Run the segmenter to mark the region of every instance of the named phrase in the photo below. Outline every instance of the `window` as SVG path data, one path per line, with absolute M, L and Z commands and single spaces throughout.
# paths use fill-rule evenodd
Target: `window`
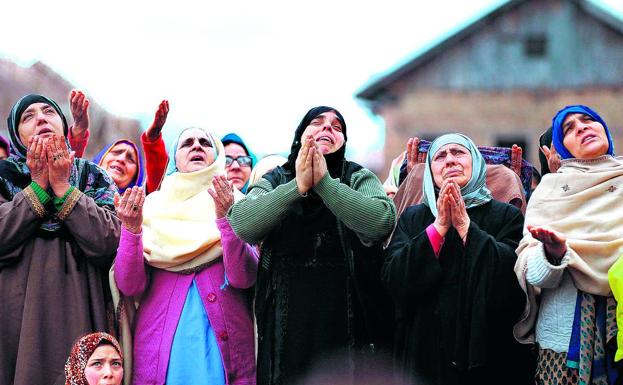
M 541 58 L 546 56 L 547 50 L 547 40 L 545 35 L 530 35 L 525 37 L 523 43 L 524 51 L 524 55 L 531 58 Z

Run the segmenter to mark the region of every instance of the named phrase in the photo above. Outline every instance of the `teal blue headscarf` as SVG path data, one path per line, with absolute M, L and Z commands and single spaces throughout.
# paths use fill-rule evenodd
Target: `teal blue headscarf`
M 435 217 L 438 215 L 437 208 L 437 193 L 439 189 L 435 186 L 433 177 L 430 166 L 435 153 L 442 147 L 448 144 L 458 144 L 468 149 L 472 157 L 472 174 L 471 178 L 467 184 L 461 188 L 461 194 L 464 200 L 466 208 L 476 207 L 484 204 L 488 202 L 492 199 L 492 195 L 486 186 L 486 164 L 484 158 L 471 139 L 461 133 L 450 134 L 442 135 L 432 142 L 428 151 L 426 159 L 426 163 L 423 181 L 423 203 L 428 206 Z

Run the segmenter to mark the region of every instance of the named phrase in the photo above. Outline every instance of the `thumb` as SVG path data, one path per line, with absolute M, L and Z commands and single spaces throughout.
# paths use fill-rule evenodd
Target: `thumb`
M 115 192 L 114 199 L 114 201 L 113 202 L 115 207 L 118 207 L 120 198 L 120 196 L 118 192 Z
M 544 144 L 541 148 L 541 150 L 547 159 L 549 159 L 551 152 L 549 148 L 545 145 Z
M 70 161 L 72 165 L 75 159 L 75 151 L 71 151 L 70 154 Z

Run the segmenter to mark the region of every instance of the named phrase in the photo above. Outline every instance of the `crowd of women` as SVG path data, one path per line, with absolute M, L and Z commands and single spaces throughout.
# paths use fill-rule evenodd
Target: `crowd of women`
M 182 128 L 167 150 L 162 135 L 170 105 L 163 100 L 139 144 L 123 137 L 102 149 L 92 161 L 82 159 L 89 140 L 89 101 L 81 91 L 70 93 L 71 126 L 56 101 L 41 95 L 26 95 L 15 103 L 7 120 L 10 140 L 0 140 L 0 188 L 0 384 L 262 384 L 618 384 L 623 337 L 617 334 L 617 320 L 623 323 L 623 306 L 616 308 L 623 295 L 623 263 L 617 262 L 623 250 L 623 158 L 615 156 L 610 129 L 595 111 L 579 104 L 559 110 L 542 139 L 541 174 L 521 158 L 521 149 L 479 147 L 463 134 L 444 134 L 430 143 L 413 138 L 393 166 L 384 186 L 370 170 L 346 159 L 347 122 L 336 108 L 321 106 L 309 109 L 296 128 L 288 157 L 270 155 L 258 161 L 245 142 L 234 132 L 221 138 L 200 127 Z

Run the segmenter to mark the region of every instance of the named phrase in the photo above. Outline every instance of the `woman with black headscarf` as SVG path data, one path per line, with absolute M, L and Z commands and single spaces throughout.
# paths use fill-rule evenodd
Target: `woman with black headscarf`
M 341 114 L 332 107 L 314 107 L 306 114 L 297 128 L 287 163 L 267 174 L 249 189 L 247 197 L 233 205 L 228 215 L 232 228 L 244 240 L 250 243 L 262 243 L 261 258 L 256 289 L 255 307 L 258 326 L 258 384 L 291 384 L 322 361 L 334 355 L 345 358 L 332 371 L 338 370 L 352 382 L 364 375 L 356 359 L 364 349 L 375 350 L 383 338 L 378 334 L 391 333 L 391 327 L 383 323 L 382 316 L 392 317 L 391 310 L 383 307 L 391 303 L 383 298 L 379 275 L 382 256 L 377 244 L 388 236 L 395 224 L 395 206 L 386 195 L 380 182 L 374 174 L 356 163 L 345 160 L 346 124 Z
M 28 385 L 37 384 L 51 384 L 63 378 L 64 357 L 68 355 L 73 342 L 78 336 L 86 332 L 108 329 L 106 306 L 110 301 L 107 277 L 119 240 L 120 223 L 114 214 L 113 196 L 117 189 L 106 173 L 94 164 L 83 159 L 74 158 L 66 139 L 68 127 L 63 113 L 53 100 L 39 95 L 26 95 L 15 104 L 8 118 L 8 128 L 11 140 L 11 156 L 0 164 L 0 301 L 0 384 Z

